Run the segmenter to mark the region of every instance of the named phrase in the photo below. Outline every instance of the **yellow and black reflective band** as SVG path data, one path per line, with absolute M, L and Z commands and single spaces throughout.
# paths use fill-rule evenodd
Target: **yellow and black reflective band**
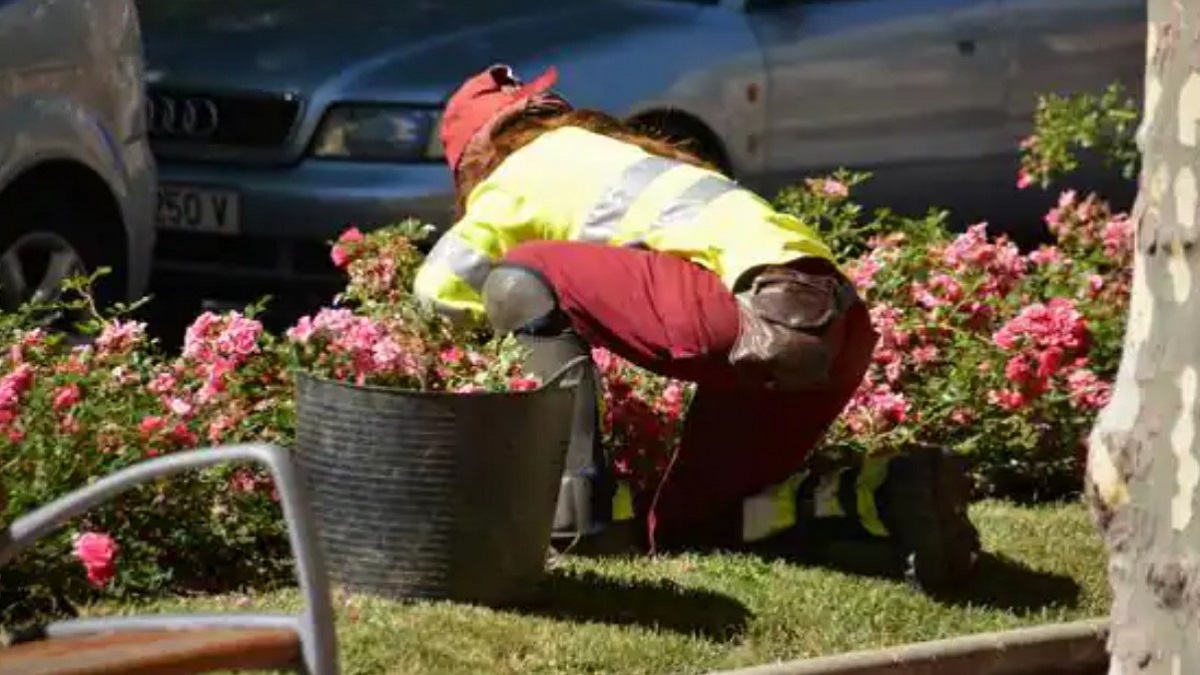
M 869 533 L 878 537 L 889 537 L 889 531 L 880 518 L 876 498 L 877 493 L 887 479 L 889 458 L 885 457 L 868 456 L 864 459 L 856 480 L 856 490 L 857 512 L 860 525 Z
M 749 542 L 761 540 L 797 525 L 797 513 L 796 494 L 800 486 L 809 475 L 809 471 L 804 470 L 773 486 L 743 501 L 742 541 Z
M 613 522 L 619 522 L 631 520 L 635 518 L 635 510 L 632 490 L 628 483 L 624 481 L 617 481 L 616 488 L 613 496 L 611 517 Z

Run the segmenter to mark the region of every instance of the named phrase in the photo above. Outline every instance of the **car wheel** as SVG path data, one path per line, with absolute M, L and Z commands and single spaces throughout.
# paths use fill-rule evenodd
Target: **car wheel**
M 69 278 L 85 274 L 88 269 L 83 255 L 70 240 L 53 231 L 34 230 L 18 237 L 0 251 L 0 307 L 7 311 L 11 311 L 26 303 L 40 304 L 60 300 L 63 283 Z
M 89 274 L 103 266 L 112 270 L 96 281 L 92 291 L 98 306 L 122 299 L 126 278 L 123 237 L 118 229 L 109 224 L 87 222 L 95 216 L 78 207 L 71 200 L 54 197 L 45 190 L 33 193 L 7 196 L 0 205 L 0 311 L 12 311 L 27 303 L 51 303 L 63 299 L 63 283 L 72 277 Z

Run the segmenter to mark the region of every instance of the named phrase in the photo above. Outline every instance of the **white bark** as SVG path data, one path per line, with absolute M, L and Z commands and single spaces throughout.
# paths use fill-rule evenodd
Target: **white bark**
M 1200 161 L 1200 0 L 1148 0 L 1148 43 L 1143 122 L 1137 136 L 1143 159 L 1139 196 L 1134 211 L 1137 242 L 1130 313 L 1120 369 L 1112 402 L 1102 413 L 1091 436 L 1086 486 L 1088 501 L 1109 549 L 1109 575 L 1113 593 L 1110 675 L 1139 673 L 1200 674 L 1200 520 L 1195 513 L 1200 474 L 1197 397 L 1200 393 L 1200 250 L 1197 246 L 1197 177 Z

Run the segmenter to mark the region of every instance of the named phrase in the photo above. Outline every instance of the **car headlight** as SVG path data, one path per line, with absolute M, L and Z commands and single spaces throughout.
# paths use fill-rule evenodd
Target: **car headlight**
M 441 114 L 439 110 L 383 105 L 343 105 L 329 109 L 319 128 L 312 149 L 313 156 L 324 158 L 383 161 L 414 161 L 442 159 L 445 155 L 437 132 Z

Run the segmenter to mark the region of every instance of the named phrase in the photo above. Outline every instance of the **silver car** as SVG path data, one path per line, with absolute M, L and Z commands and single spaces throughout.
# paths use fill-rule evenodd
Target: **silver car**
M 143 54 L 137 10 L 132 0 L 0 0 L 0 309 L 11 309 L 25 300 L 56 297 L 66 277 L 103 266 L 113 269 L 96 289 L 101 300 L 134 300 L 146 290 L 154 241 L 155 170 L 145 123 L 143 87 Z
M 464 78 L 499 60 L 530 78 L 552 63 L 560 68 L 562 92 L 579 107 L 596 107 L 694 142 L 744 184 L 767 193 L 812 174 L 844 166 L 876 172 L 861 196 L 866 202 L 919 211 L 934 203 L 960 209 L 966 218 L 987 215 L 1016 204 L 1017 145 L 1029 131 L 1037 92 L 1097 90 L 1118 79 L 1139 93 L 1144 59 L 1145 11 L 1143 0 L 450 0 L 211 0 L 200 2 L 141 0 L 150 69 L 151 132 L 161 171 L 158 265 L 167 278 L 245 283 L 254 280 L 320 281 L 331 272 L 324 243 L 349 224 L 368 228 L 413 215 L 439 225 L 449 224 L 451 186 L 436 137 L 439 108 Z

